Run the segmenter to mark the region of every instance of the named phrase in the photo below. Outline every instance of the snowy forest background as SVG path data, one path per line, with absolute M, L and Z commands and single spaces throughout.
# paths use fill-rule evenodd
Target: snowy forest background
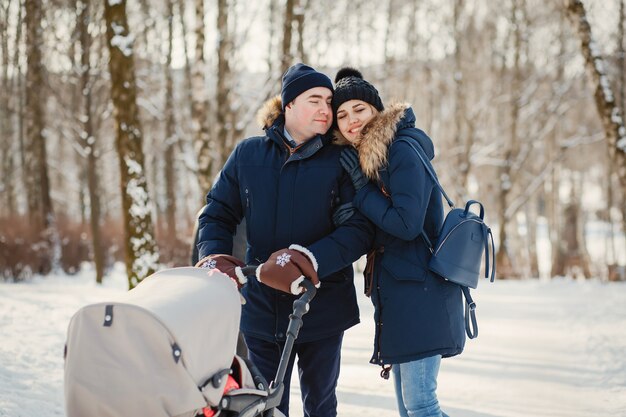
M 471 197 L 485 203 L 486 220 L 496 234 L 498 278 L 574 276 L 626 281 L 626 133 L 622 116 L 626 105 L 625 0 L 466 0 L 298 0 L 218 1 L 190 0 L 130 1 L 0 0 L 0 277 L 16 281 L 53 271 L 78 272 L 82 262 L 93 262 L 98 283 L 117 260 L 126 263 L 130 288 L 153 271 L 164 266 L 189 265 L 193 223 L 214 178 L 238 140 L 261 131 L 254 118 L 263 101 L 280 91 L 280 76 L 289 65 L 302 60 L 333 77 L 341 66 L 355 66 L 378 88 L 385 102 L 400 99 L 412 103 L 420 126 L 434 139 L 437 153 L 435 165 L 443 184 L 457 204 Z

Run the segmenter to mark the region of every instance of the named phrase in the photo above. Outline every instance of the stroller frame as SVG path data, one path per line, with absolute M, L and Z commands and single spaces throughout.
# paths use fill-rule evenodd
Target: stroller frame
M 232 395 L 226 393 L 221 400 L 218 408 L 220 412 L 216 416 L 222 416 L 221 412 L 225 411 L 225 416 L 250 417 L 258 416 L 267 417 L 282 417 L 283 415 L 277 408 L 281 402 L 285 386 L 284 380 L 289 360 L 293 347 L 303 323 L 302 317 L 309 311 L 309 304 L 316 294 L 317 289 L 309 279 L 304 279 L 300 285 L 306 290 L 293 304 L 293 312 L 290 314 L 285 343 L 274 380 L 268 386 L 254 365 L 248 361 L 245 361 L 253 374 L 253 378 L 258 389 L 266 392 L 267 396 L 259 396 L 259 391 L 252 393 L 240 392 L 246 390 L 235 390 Z M 247 276 L 255 276 L 257 265 L 242 267 L 243 274 Z

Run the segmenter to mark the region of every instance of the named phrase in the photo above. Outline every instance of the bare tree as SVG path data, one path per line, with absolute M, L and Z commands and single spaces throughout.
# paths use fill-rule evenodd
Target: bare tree
M 17 211 L 15 196 L 15 167 L 13 139 L 14 134 L 11 117 L 12 112 L 9 103 L 11 99 L 10 91 L 12 90 L 8 74 L 9 66 L 9 27 L 8 23 L 9 19 L 9 11 L 12 1 L 8 0 L 4 6 L 0 7 L 0 53 L 2 56 L 2 60 L 0 64 L 0 137 L 2 137 L 0 145 L 0 151 L 2 155 L 1 167 L 2 177 L 0 181 L 0 188 L 4 197 L 5 215 L 15 215 Z
M 304 45 L 304 37 L 305 15 L 309 4 L 309 0 L 300 0 L 300 4 L 298 6 L 294 11 L 294 18 L 297 25 L 298 39 L 297 48 L 299 60 L 302 62 L 308 62 L 308 55 L 306 52 Z
M 508 228 L 511 217 L 506 215 L 509 202 L 509 195 L 512 189 L 513 181 L 512 176 L 516 174 L 514 164 L 520 152 L 520 143 L 518 133 L 518 128 L 520 108 L 520 102 L 519 95 L 522 89 L 522 46 L 523 38 L 521 16 L 524 12 L 525 0 L 512 0 L 511 19 L 511 26 L 513 41 L 513 60 L 511 88 L 510 127 L 510 135 L 503 148 L 504 153 L 503 158 L 504 162 L 500 168 L 499 176 L 501 181 L 501 185 L 498 191 L 498 221 L 499 229 L 498 250 L 496 256 L 497 268 L 501 276 L 508 277 L 518 276 L 513 267 L 511 248 L 509 247 Z
M 109 62 L 109 69 L 111 76 L 111 95 L 115 110 L 116 132 L 116 145 L 119 157 L 121 181 L 121 188 L 126 247 L 125 258 L 129 284 L 129 288 L 134 288 L 139 282 L 157 269 L 159 255 L 154 236 L 152 218 L 152 205 L 148 192 L 144 166 L 144 155 L 142 147 L 142 137 L 136 98 L 136 87 L 133 51 L 133 36 L 129 33 L 126 12 L 126 0 L 120 0 L 116 2 L 106 1 L 105 6 L 105 16 L 108 47 L 110 57 Z
M 453 137 L 454 139 L 455 165 L 459 172 L 459 178 L 455 185 L 457 199 L 466 199 L 466 192 L 470 166 L 470 152 L 471 146 L 468 128 L 466 121 L 467 110 L 466 105 L 466 96 L 464 82 L 464 78 L 463 59 L 462 52 L 464 48 L 463 40 L 466 35 L 465 29 L 462 25 L 462 15 L 464 11 L 464 0 L 455 0 L 453 8 L 453 29 L 455 46 L 454 57 L 454 68 L 453 72 L 454 84 L 454 125 L 455 131 Z
M 295 0 L 286 0 L 284 16 L 283 28 L 282 52 L 280 61 L 281 63 L 281 72 L 283 75 L 292 63 L 293 55 L 291 51 L 293 27 Z
M 217 131 L 215 144 L 218 149 L 220 159 L 218 160 L 216 165 L 221 166 L 230 153 L 231 149 L 228 145 L 231 141 L 229 136 L 231 128 L 230 123 L 229 116 L 231 112 L 230 97 L 230 88 L 231 72 L 229 58 L 232 52 L 232 44 L 229 31 L 228 18 L 229 13 L 227 0 L 218 0 L 217 23 L 218 39 L 217 58 L 218 56 L 217 70 L 216 101 L 217 105 L 216 112 L 216 117 Z
M 101 222 L 100 181 L 98 169 L 98 149 L 96 145 L 95 132 L 93 121 L 94 115 L 92 110 L 93 92 L 94 81 L 91 75 L 92 66 L 90 61 L 92 40 L 88 29 L 91 18 L 90 0 L 77 1 L 77 28 L 80 45 L 80 67 L 78 72 L 80 77 L 80 90 L 82 98 L 81 103 L 82 107 L 80 120 L 82 127 L 79 141 L 86 156 L 87 186 L 90 204 L 90 226 L 92 237 L 92 248 L 96 274 L 96 282 L 101 284 L 104 276 L 105 262 L 104 249 L 102 245 Z
M 41 87 L 44 83 L 44 71 L 41 48 L 42 42 L 42 3 L 37 0 L 26 0 L 25 4 L 26 16 L 25 14 L 27 55 L 26 92 L 26 137 L 25 158 L 27 174 L 25 176 L 26 181 L 28 208 L 32 227 L 46 249 L 40 251 L 40 262 L 37 266 L 37 272 L 46 273 L 57 267 L 60 259 L 60 241 L 56 227 L 50 191 L 46 147 L 45 116 L 44 110 L 45 98 L 41 96 Z
M 165 200 L 166 208 L 165 206 L 168 239 L 176 239 L 176 191 L 175 151 L 177 148 L 178 137 L 175 130 L 176 124 L 174 109 L 173 81 L 171 64 L 172 58 L 174 9 L 173 0 L 168 0 L 167 5 L 168 33 L 165 72 L 166 85 L 165 94 L 165 116 L 166 132 L 164 161 L 165 177 Z
M 626 130 L 621 112 L 616 102 L 609 82 L 607 78 L 605 61 L 599 51 L 598 44 L 594 41 L 590 25 L 587 18 L 587 13 L 581 0 L 566 0 L 565 4 L 567 12 L 576 32 L 580 38 L 583 57 L 595 89 L 594 95 L 596 106 L 601 118 L 610 152 L 621 186 L 622 195 L 626 195 Z
M 198 166 L 198 179 L 203 196 L 210 190 L 213 180 L 213 162 L 215 155 L 214 144 L 211 143 L 208 119 L 210 112 L 206 89 L 206 83 L 205 79 L 206 65 L 204 54 L 205 36 L 204 13 L 204 0 L 196 0 L 195 5 L 195 35 L 196 39 L 194 63 L 192 69 L 192 124 L 193 128 L 195 149 L 197 154 Z

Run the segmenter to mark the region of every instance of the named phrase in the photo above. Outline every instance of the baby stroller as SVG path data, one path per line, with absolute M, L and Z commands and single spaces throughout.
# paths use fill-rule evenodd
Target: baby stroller
M 130 416 L 207 417 L 279 417 L 284 415 L 276 409 L 282 398 L 286 366 L 309 303 L 315 295 L 316 289 L 308 279 L 303 282 L 306 291 L 295 301 L 287 332 L 287 338 L 275 380 L 269 386 L 251 362 L 235 354 L 239 330 L 241 307 L 240 295 L 229 277 L 216 270 L 183 267 L 164 270 L 152 275 L 114 301 L 88 305 L 77 311 L 70 321 L 65 348 L 65 374 L 64 385 L 67 416 L 126 417 Z M 256 266 L 243 267 L 244 274 L 253 276 Z

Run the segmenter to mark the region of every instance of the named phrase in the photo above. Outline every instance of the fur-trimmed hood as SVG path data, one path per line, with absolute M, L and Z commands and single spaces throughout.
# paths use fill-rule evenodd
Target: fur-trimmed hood
M 378 170 L 387 165 L 389 147 L 400 131 L 404 129 L 414 129 L 416 118 L 409 104 L 405 103 L 393 103 L 377 115 L 363 128 L 361 141 L 354 145 L 359 154 L 360 165 L 365 175 L 370 179 L 375 180 L 379 178 Z M 434 156 L 434 147 L 431 140 L 425 135 L 407 135 L 416 139 L 431 160 Z M 334 133 L 334 143 L 341 145 L 350 145 L 349 141 L 336 129 Z
M 279 117 L 284 115 L 282 108 L 282 101 L 280 95 L 276 95 L 266 101 L 256 114 L 256 119 L 262 129 L 267 129 L 273 125 Z

